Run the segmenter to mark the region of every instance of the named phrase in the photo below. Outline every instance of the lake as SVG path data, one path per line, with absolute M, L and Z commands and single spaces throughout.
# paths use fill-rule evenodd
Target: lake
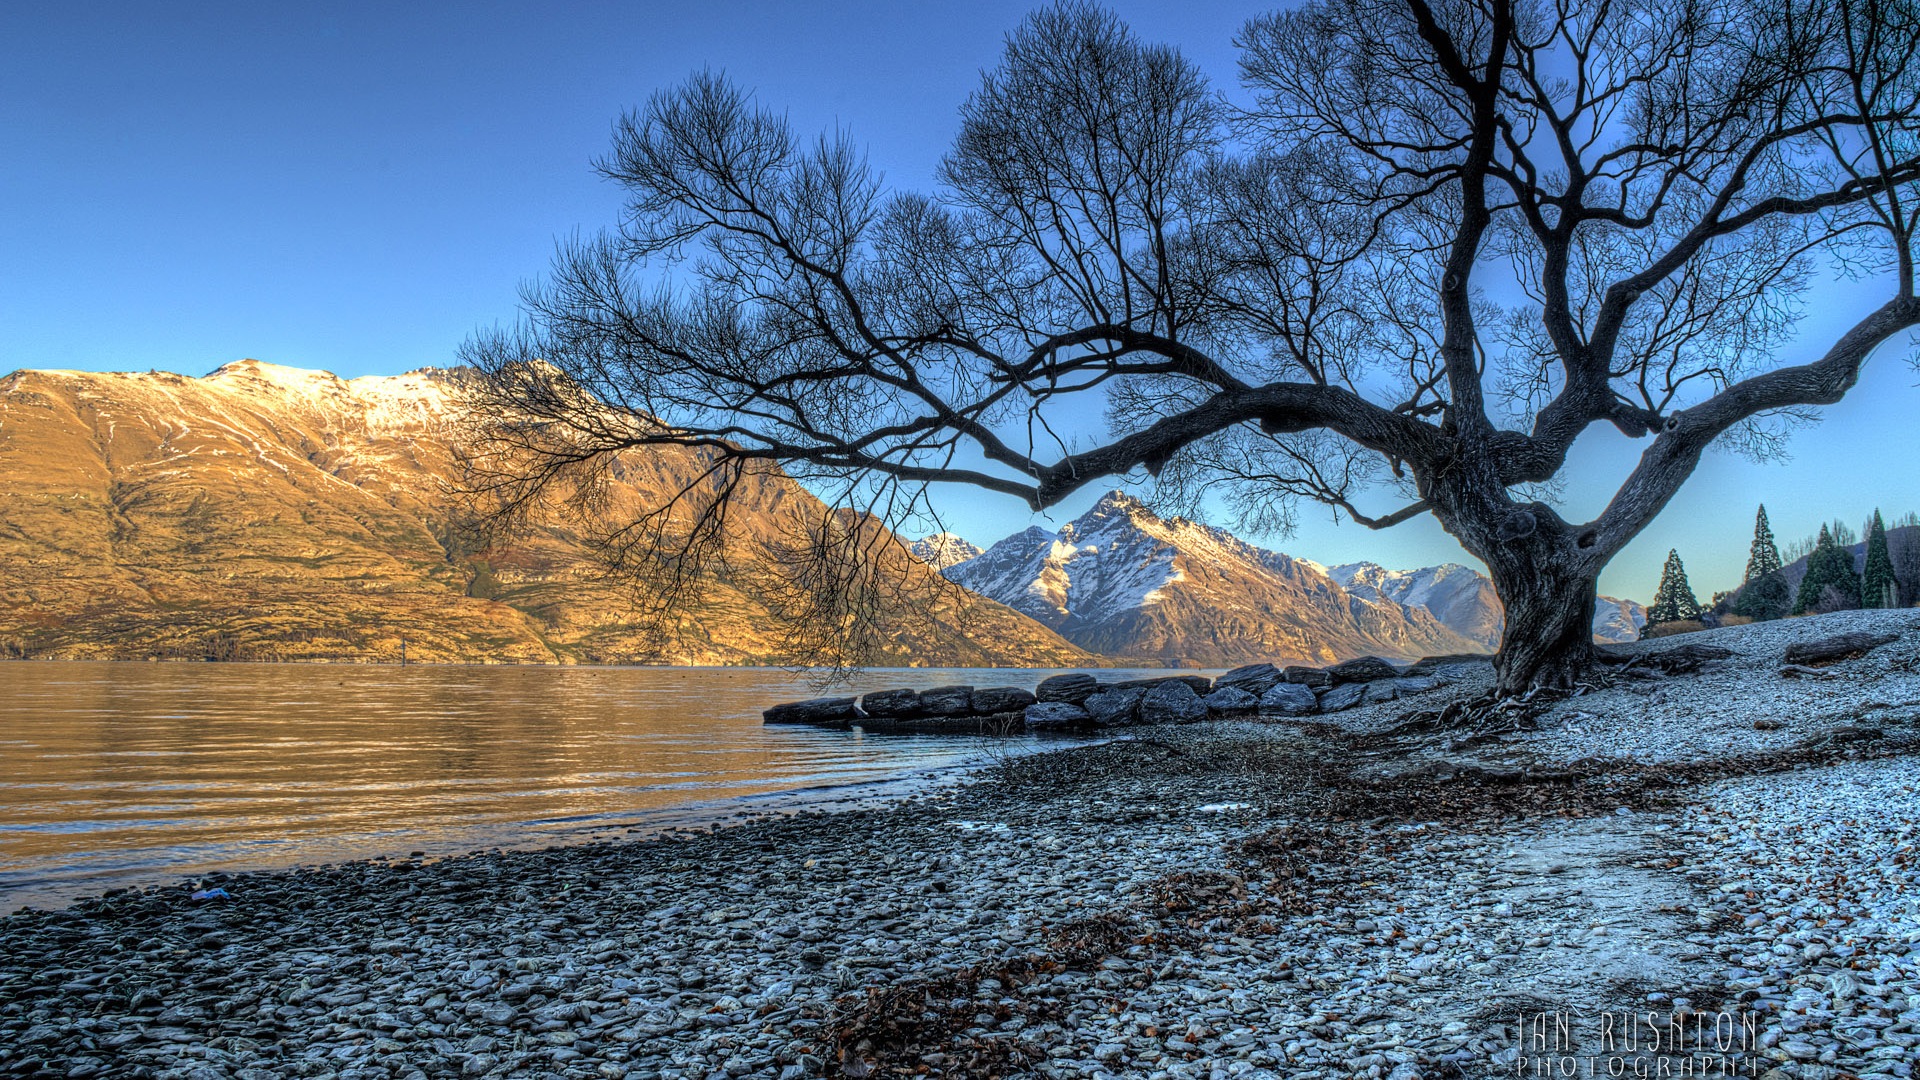
M 49 906 L 117 886 L 171 882 L 198 874 L 425 852 L 435 856 L 491 847 L 543 847 L 713 821 L 749 811 L 842 805 L 898 793 L 998 755 L 1042 746 L 1035 737 L 884 735 L 761 725 L 760 710 L 776 702 L 815 696 L 804 677 L 782 669 L 0 662 L 0 911 Z M 842 694 L 896 686 L 1033 685 L 1052 671 L 899 669 L 864 671 Z

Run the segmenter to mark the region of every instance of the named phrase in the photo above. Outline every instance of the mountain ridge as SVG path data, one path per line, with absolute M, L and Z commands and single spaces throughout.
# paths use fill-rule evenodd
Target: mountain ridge
M 1085 515 L 1053 531 L 1037 525 L 1013 534 L 974 557 L 936 566 L 952 580 L 1028 614 L 1085 647 L 1139 650 L 1141 635 L 1178 653 L 1179 624 L 1211 621 L 1192 597 L 1178 592 L 1188 573 L 1174 570 L 1175 534 L 1185 536 L 1190 553 L 1223 566 L 1241 565 L 1245 577 L 1276 576 L 1301 586 L 1295 602 L 1321 607 L 1320 626 L 1338 646 L 1332 659 L 1344 659 L 1365 647 L 1380 655 L 1407 658 L 1421 650 L 1494 652 L 1504 624 L 1504 609 L 1488 576 L 1459 563 L 1447 563 L 1411 570 L 1391 570 L 1367 560 L 1331 566 L 1255 546 L 1221 529 L 1179 519 L 1162 520 L 1138 500 L 1114 490 Z M 1134 564 L 1117 573 L 1105 566 L 1076 578 L 1071 566 L 1089 552 L 1083 534 L 1114 515 L 1143 515 L 1163 530 L 1158 542 L 1140 550 Z M 1593 627 L 1596 642 L 1615 643 L 1637 640 L 1645 610 L 1636 602 L 1599 596 Z M 1273 658 L 1252 647 L 1241 647 L 1204 628 L 1199 631 L 1211 642 L 1192 651 L 1224 664 Z M 1338 604 L 1314 574 L 1345 594 L 1350 625 L 1341 628 Z M 1305 650 L 1304 661 L 1323 662 L 1331 657 Z M 1439 637 L 1428 619 L 1460 640 Z M 1403 625 L 1396 625 L 1391 610 L 1398 608 Z
M 201 376 L 22 370 L 0 378 L 0 653 L 69 658 L 220 658 L 553 662 L 790 663 L 796 659 L 791 632 L 736 574 L 703 578 L 697 605 L 678 613 L 667 642 L 659 642 L 569 522 L 547 521 L 505 546 L 474 546 L 449 510 L 460 373 L 443 369 L 343 380 L 330 373 L 243 360 Z M 902 551 L 902 565 L 929 598 L 924 610 L 896 606 L 876 612 L 877 664 L 1081 666 L 1099 662 L 1029 619 L 946 586 Z M 743 486 L 737 562 L 761 561 L 781 528 L 826 510 L 798 484 L 778 472 L 750 477 Z M 630 454 L 617 461 L 609 477 L 611 511 L 631 513 L 698 475 L 698 454 L 675 449 Z
M 1227 666 L 1256 661 L 1326 663 L 1365 654 L 1404 659 L 1431 654 L 1483 651 L 1425 610 L 1348 593 L 1316 563 L 1254 546 L 1224 530 L 1182 518 L 1163 519 L 1138 500 L 1114 490 L 1083 515 L 1054 531 L 1032 526 L 943 571 L 950 580 L 1031 616 L 1081 647 L 1122 660 L 1182 666 Z

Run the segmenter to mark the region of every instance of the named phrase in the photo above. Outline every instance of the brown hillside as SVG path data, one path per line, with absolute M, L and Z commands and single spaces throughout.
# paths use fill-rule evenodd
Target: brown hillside
M 544 523 L 505 549 L 469 550 L 452 524 L 454 457 L 449 433 L 459 414 L 453 376 L 433 371 L 350 380 L 248 360 L 203 376 L 22 371 L 0 379 L 0 648 L 18 655 L 88 658 L 190 657 L 381 660 L 433 661 L 784 663 L 793 660 L 785 627 L 744 584 L 710 572 L 680 615 L 675 641 L 661 649 L 650 645 L 628 593 L 611 585 L 578 536 L 557 522 Z M 1059 666 L 1091 663 L 1089 656 L 1022 614 L 954 589 L 932 589 L 933 572 L 906 558 L 923 583 L 875 619 L 886 645 L 870 662 L 902 665 Z M 730 547 L 734 566 L 752 566 L 789 519 L 823 512 L 817 499 L 778 474 L 750 481 Z M 614 510 L 650 505 L 696 473 L 690 452 L 655 452 L 622 460 L 611 481 Z

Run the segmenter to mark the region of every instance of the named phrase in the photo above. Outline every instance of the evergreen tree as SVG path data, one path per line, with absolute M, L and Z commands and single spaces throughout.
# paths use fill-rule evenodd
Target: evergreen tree
M 1670 550 L 1653 604 L 1646 611 L 1647 625 L 1698 618 L 1701 612 L 1700 606 L 1689 585 L 1684 567 L 1676 550 Z
M 1731 607 L 1732 614 L 1760 621 L 1775 619 L 1787 614 L 1794 598 L 1782 572 L 1781 558 L 1763 504 L 1757 511 L 1754 534 L 1743 584 Z
M 1813 551 L 1808 555 L 1806 576 L 1802 580 L 1793 608 L 1792 614 L 1803 614 L 1818 607 L 1826 610 L 1846 609 L 1859 606 L 1860 580 L 1854 573 L 1851 553 L 1837 544 L 1827 526 L 1823 525 Z
M 1742 582 L 1751 582 L 1758 578 L 1779 571 L 1782 567 L 1780 555 L 1771 530 L 1765 507 L 1762 503 L 1757 510 L 1754 535 L 1750 549 L 1750 556 Z
M 1898 591 L 1884 524 L 1877 508 L 1868 527 L 1864 566 L 1861 585 L 1861 606 L 1868 608 L 1889 608 L 1898 606 Z

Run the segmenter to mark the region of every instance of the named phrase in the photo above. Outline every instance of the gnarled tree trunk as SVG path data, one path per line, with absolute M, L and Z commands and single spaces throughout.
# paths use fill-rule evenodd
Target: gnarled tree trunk
M 1535 687 L 1571 688 L 1596 659 L 1591 630 L 1596 607 L 1597 573 L 1585 568 L 1585 560 L 1563 553 L 1549 555 L 1536 562 L 1493 566 L 1492 579 L 1505 607 L 1505 622 L 1499 651 L 1495 659 L 1498 694 L 1519 694 Z
M 1597 577 L 1605 560 L 1596 549 L 1593 533 L 1575 535 L 1575 529 L 1543 503 L 1516 504 L 1487 468 L 1458 467 L 1422 485 L 1430 506 L 1443 527 L 1485 562 L 1506 614 L 1501 644 L 1495 659 L 1497 693 L 1505 697 L 1540 687 L 1571 688 L 1596 661 L 1591 629 L 1597 598 Z

